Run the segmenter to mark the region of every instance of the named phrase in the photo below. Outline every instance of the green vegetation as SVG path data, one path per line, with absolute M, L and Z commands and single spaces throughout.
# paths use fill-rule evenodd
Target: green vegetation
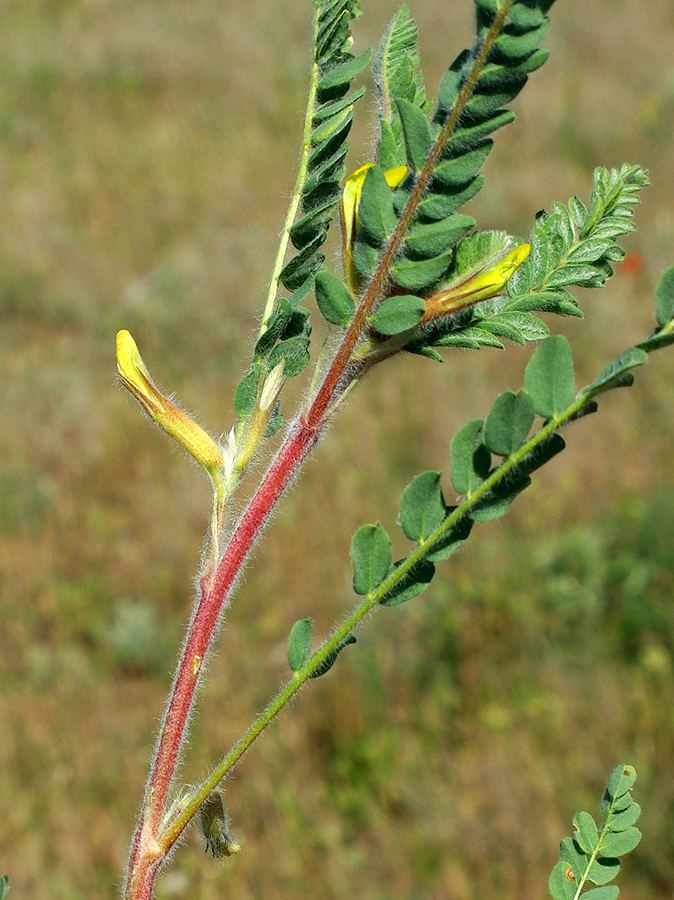
M 7 9 L 0 61 L 0 132 L 6 227 L 0 237 L 0 359 L 3 369 L 3 469 L 0 502 L 3 633 L 0 639 L 0 794 L 6 802 L 0 838 L 17 896 L 64 898 L 114 896 L 130 824 L 186 608 L 191 566 L 197 552 L 207 492 L 177 453 L 170 456 L 111 387 L 110 333 L 128 324 L 170 384 L 209 421 L 222 422 L 245 363 L 236 349 L 256 325 L 293 162 L 305 79 L 306 10 L 292 3 L 286 17 L 264 2 L 251 4 L 246 21 L 220 4 L 137 4 L 96 11 L 69 1 L 50 11 L 32 0 Z M 624 893 L 655 900 L 671 896 L 674 798 L 669 783 L 674 676 L 672 419 L 668 401 L 673 370 L 666 353 L 640 375 L 638 393 L 602 398 L 601 420 L 577 423 L 566 453 L 537 475 L 530 495 L 443 566 L 422 601 L 377 614 L 377 629 L 364 629 L 327 678 L 321 679 L 256 747 L 226 798 L 243 850 L 223 871 L 199 853 L 181 851 L 159 887 L 159 897 L 220 896 L 224 880 L 233 897 L 290 896 L 299 891 L 330 896 L 540 896 L 554 860 L 554 844 L 577 803 L 587 805 L 618 750 L 639 764 L 645 835 L 624 882 Z M 273 529 L 245 579 L 246 600 L 227 614 L 227 641 L 213 661 L 186 763 L 199 774 L 261 708 L 285 673 L 288 624 L 309 613 L 321 635 L 342 617 L 351 579 L 345 562 L 351 533 L 368 515 L 395 522 L 399 490 L 418 470 L 437 466 L 407 492 L 390 559 L 399 559 L 439 515 L 436 471 L 445 468 L 449 436 L 502 392 L 482 431 L 489 450 L 506 457 L 524 440 L 530 405 L 520 389 L 527 356 L 512 347 L 509 353 L 454 354 L 443 368 L 409 357 L 375 371 L 347 407 Z M 643 17 L 642 4 L 596 2 L 580 22 L 572 5 L 556 4 L 555 66 L 545 67 L 485 168 L 489 186 L 468 208 L 474 220 L 525 235 L 535 210 L 583 187 L 595 166 L 639 158 L 654 181 L 629 249 L 644 271 L 621 264 L 608 297 L 582 296 L 587 321 L 510 319 L 484 305 L 458 332 L 410 349 L 491 346 L 518 333 L 538 340 L 552 321 L 573 338 L 579 384 L 650 328 L 655 279 L 671 255 L 671 80 L 669 48 L 673 14 L 663 3 Z M 428 71 L 438 73 L 447 60 L 447 14 L 420 0 L 416 5 Z M 404 112 L 386 101 L 386 84 L 403 84 L 405 73 L 388 69 L 380 98 L 390 120 L 386 166 L 399 165 Z M 365 30 L 390 17 L 391 4 L 371 0 Z M 310 641 L 304 628 L 293 648 L 292 670 L 305 664 Z M 426 110 L 425 87 L 410 78 L 404 100 Z M 328 290 L 328 303 L 338 326 L 353 313 Z M 391 44 L 411 46 L 402 17 Z M 665 289 L 656 298 L 660 324 L 669 316 Z M 601 90 L 620 97 L 624 124 Z M 357 454 L 369 463 L 360 473 L 345 466 Z M 424 234 L 412 249 L 425 254 L 434 235 Z M 589 33 L 605 38 L 585 56 Z M 567 301 L 564 284 L 551 286 L 559 301 Z M 534 843 L 521 823 L 538 823 Z
M 616 900 L 620 892 L 618 887 L 610 884 L 620 872 L 621 864 L 619 859 L 634 850 L 641 841 L 641 833 L 635 825 L 641 815 L 641 806 L 632 799 L 630 791 L 636 780 L 636 772 L 633 766 L 623 764 L 615 768 L 610 775 L 601 806 L 603 821 L 600 828 L 591 814 L 582 811 L 573 817 L 574 837 L 565 837 L 560 844 L 560 860 L 553 869 L 548 884 L 550 896 L 555 900 L 577 900 L 581 895 L 588 900 Z

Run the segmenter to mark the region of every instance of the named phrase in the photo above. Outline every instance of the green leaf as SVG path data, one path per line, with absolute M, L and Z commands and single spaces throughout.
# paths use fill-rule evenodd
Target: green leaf
M 449 216 L 474 197 L 481 189 L 484 183 L 484 177 L 480 174 L 464 186 L 453 188 L 444 187 L 441 191 L 431 193 L 419 204 L 417 218 L 422 221 L 435 221 L 443 219 Z
M 491 456 L 483 441 L 483 429 L 484 423 L 482 419 L 475 419 L 463 426 L 454 436 L 450 444 L 451 476 L 452 483 L 458 494 L 470 495 L 486 478 L 489 472 Z
M 596 859 L 590 868 L 588 876 L 589 880 L 596 885 L 604 885 L 615 879 L 619 873 L 620 869 L 620 863 L 617 859 L 607 858 Z
M 674 318 L 674 266 L 671 266 L 663 275 L 657 287 L 655 296 L 656 318 L 659 326 L 663 327 Z
M 560 861 L 569 865 L 578 879 L 580 879 L 585 871 L 588 861 L 588 856 L 582 852 L 578 845 L 571 838 L 567 836 L 560 843 Z
M 484 438 L 486 446 L 495 454 L 505 457 L 509 456 L 520 447 L 529 433 L 534 420 L 534 408 L 532 398 L 526 390 L 521 390 L 516 394 L 510 390 L 499 395 L 494 404 L 486 420 Z
M 378 166 L 373 166 L 368 171 L 363 186 L 358 212 L 361 230 L 374 243 L 378 245 L 384 243 L 395 228 L 397 220 L 393 205 L 393 194 L 386 180 L 383 170 Z
M 349 59 L 331 68 L 321 79 L 318 86 L 319 93 L 324 94 L 344 85 L 348 84 L 368 66 L 373 56 L 373 52 L 372 48 L 368 48 L 364 53 L 357 57 Z
M 619 887 L 611 885 L 598 888 L 594 888 L 582 894 L 583 900 L 615 900 L 619 895 Z
M 356 637 L 352 634 L 348 634 L 339 642 L 337 646 L 314 671 L 311 675 L 311 678 L 317 678 L 326 674 L 333 666 L 337 658 L 344 648 L 357 642 Z
M 550 875 L 548 883 L 548 891 L 553 900 L 574 900 L 577 887 L 577 880 L 575 874 L 571 868 L 567 863 L 558 862 L 553 869 Z
M 527 261 L 516 271 L 508 284 L 508 293 L 516 307 L 522 310 L 543 308 L 565 315 L 579 315 L 578 309 L 562 286 L 575 284 L 590 287 L 601 287 L 612 274 L 612 263 L 624 256 L 615 239 L 633 230 L 634 209 L 640 190 L 649 182 L 645 173 L 639 166 L 625 165 L 618 170 L 595 169 L 592 198 L 587 206 L 574 196 L 566 205 L 555 203 L 551 212 L 539 214 L 530 239 L 532 251 Z M 533 305 L 536 296 L 540 297 L 543 304 Z M 554 300 L 555 293 L 561 294 L 561 303 Z
M 0 878 L 0 900 L 4 900 L 4 898 L 8 895 L 10 888 L 10 884 L 9 875 L 3 874 Z
M 565 448 L 565 441 L 559 434 L 553 433 L 539 444 L 525 456 L 523 460 L 519 463 L 513 473 L 519 476 L 531 474 L 548 462 Z
M 366 595 L 376 588 L 388 574 L 391 564 L 391 547 L 390 540 L 386 531 L 380 523 L 363 525 L 353 535 L 351 546 L 351 554 L 353 569 L 353 586 L 356 593 L 362 595 Z
M 239 383 L 236 390 L 234 405 L 237 416 L 242 418 L 250 414 L 255 407 L 257 400 L 257 395 L 260 377 L 263 370 L 263 365 L 259 363 L 254 363 L 249 371 Z
M 289 377 L 293 377 L 299 374 L 306 366 L 310 359 L 308 351 L 308 338 L 304 335 L 298 335 L 282 342 L 276 345 L 269 357 L 268 367 L 270 372 L 283 358 L 285 363 L 284 372 L 284 376 Z
M 426 259 L 437 256 L 452 248 L 470 231 L 475 227 L 476 221 L 473 217 L 460 214 L 455 214 L 445 219 L 431 223 L 420 223 L 413 226 L 408 233 L 405 244 L 407 252 L 415 258 Z
M 625 855 L 635 849 L 641 839 L 641 831 L 633 826 L 618 832 L 607 833 L 601 843 L 600 852 L 601 857 L 619 857 Z
M 395 100 L 397 110 L 401 120 L 408 164 L 413 171 L 418 172 L 423 168 L 433 143 L 433 139 L 429 122 L 424 112 L 418 106 L 403 98 Z
M 309 618 L 302 618 L 295 622 L 292 628 L 289 636 L 287 656 L 290 669 L 295 672 L 302 668 L 307 658 L 311 644 L 313 629 L 313 621 Z
M 527 476 L 514 480 L 502 481 L 486 493 L 484 497 L 472 508 L 469 514 L 472 519 L 477 522 L 485 522 L 494 520 L 505 514 L 516 497 L 531 484 L 531 479 Z
M 649 360 L 646 352 L 636 347 L 631 347 L 616 360 L 604 367 L 593 383 L 583 390 L 595 396 L 603 392 L 614 388 L 631 385 L 633 379 L 629 371 L 644 364 Z
M 616 800 L 629 792 L 635 783 L 637 776 L 636 769 L 629 764 L 625 764 L 615 767 L 612 771 L 609 777 L 607 785 L 607 792 L 612 799 Z
M 418 52 L 418 30 L 406 3 L 403 3 L 389 24 L 379 46 L 373 62 L 373 69 L 382 119 L 389 122 L 395 118 L 394 101 L 399 98 L 404 98 L 423 109 L 425 102 L 425 93 Z
M 433 177 L 434 181 L 446 186 L 457 187 L 465 185 L 475 177 L 480 170 L 493 146 L 493 140 L 486 139 L 474 149 L 458 157 L 441 162 L 433 171 Z
M 547 19 L 537 28 L 532 29 L 522 34 L 501 34 L 495 41 L 494 49 L 497 54 L 509 61 L 519 60 L 534 52 L 538 47 L 546 33 L 550 23 Z
M 609 825 L 610 832 L 619 832 L 627 829 L 635 824 L 639 818 L 641 813 L 641 806 L 635 802 L 631 802 L 631 804 L 625 809 L 613 814 L 610 818 Z
M 663 348 L 674 343 L 674 331 L 667 332 L 656 333 L 638 344 L 637 347 L 646 351 L 647 352 Z
M 438 527 L 444 520 L 446 513 L 446 507 L 440 485 L 440 471 L 430 470 L 416 476 L 406 487 L 401 500 L 400 511 L 400 523 L 404 533 L 411 541 L 422 541 Z
M 614 814 L 623 812 L 631 806 L 634 802 L 632 796 L 629 792 L 617 799 L 613 800 L 606 790 L 601 806 L 602 812 L 607 813 L 611 808 Z
M 586 812 L 578 812 L 573 819 L 573 825 L 576 830 L 574 838 L 581 849 L 588 854 L 592 853 L 598 841 L 599 833 L 597 826 L 592 816 Z
M 435 572 L 435 566 L 425 558 L 419 562 L 398 581 L 396 585 L 389 590 L 380 602 L 382 606 L 390 607 L 400 605 L 420 595 L 432 580 Z M 394 564 L 394 570 L 398 568 L 406 560 L 400 560 Z
M 387 299 L 380 305 L 369 319 L 370 325 L 381 335 L 392 335 L 401 333 L 415 327 L 421 319 L 425 311 L 425 303 L 423 299 L 410 295 L 397 295 Z
M 395 262 L 391 268 L 391 278 L 403 289 L 415 291 L 420 291 L 435 283 L 446 273 L 452 257 L 452 251 L 450 250 L 434 258 L 426 260 L 415 260 L 403 258 Z
M 331 325 L 347 326 L 355 312 L 355 305 L 349 290 L 339 277 L 325 269 L 321 269 L 316 275 L 315 286 L 317 304 L 322 315 Z
M 570 346 L 566 338 L 562 336 L 552 336 L 545 339 L 533 354 L 526 368 L 524 384 L 533 401 L 535 412 L 545 418 L 550 418 L 561 412 L 573 402 L 576 391 L 573 363 Z
M 432 545 L 431 551 L 426 554 L 426 559 L 434 563 L 448 559 L 462 544 L 469 536 L 471 532 L 473 524 L 473 520 L 468 516 L 463 516 L 459 521 L 452 526 L 446 534 Z M 453 513 L 454 508 L 447 510 L 447 514 Z

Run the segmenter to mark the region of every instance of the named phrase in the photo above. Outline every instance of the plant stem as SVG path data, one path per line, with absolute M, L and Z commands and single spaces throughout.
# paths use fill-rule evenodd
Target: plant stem
M 175 775 L 204 661 L 212 644 L 224 606 L 255 543 L 282 494 L 298 473 L 305 459 L 327 427 L 335 403 L 358 374 L 352 363 L 352 354 L 386 283 L 390 267 L 403 242 L 445 143 L 454 131 L 469 99 L 495 40 L 502 28 L 513 1 L 505 0 L 488 33 L 451 113 L 431 151 L 361 303 L 306 414 L 293 423 L 285 440 L 235 529 L 213 575 L 204 577 L 200 585 L 200 597 L 189 624 L 167 705 L 146 788 L 139 821 L 133 838 L 126 872 L 125 893 L 126 900 L 145 900 L 152 897 L 154 878 L 170 847 L 158 841 L 160 825 L 166 812 L 169 791 Z M 316 88 L 317 69 L 314 62 L 305 126 L 302 160 L 281 240 L 265 310 L 265 319 L 273 307 L 292 222 L 297 212 L 308 156 L 306 149 L 310 139 L 311 117 L 311 94 Z M 298 688 L 294 688 L 273 714 L 273 718 Z M 357 617 L 358 622 L 367 612 L 367 608 Z
M 142 856 L 154 856 L 157 831 L 163 815 L 189 721 L 191 709 L 205 659 L 211 646 L 224 605 L 247 558 L 282 493 L 295 476 L 305 458 L 320 437 L 321 431 L 297 422 L 292 425 L 289 434 L 236 528 L 212 578 L 203 578 L 200 587 L 200 598 L 192 615 L 171 690 L 145 793 L 142 811 L 133 840 L 127 870 L 127 897 L 134 899 L 144 895 L 136 893 L 138 879 L 134 873 Z
M 340 643 L 405 577 L 409 572 L 425 558 L 430 548 L 441 540 L 497 485 L 505 478 L 535 449 L 593 399 L 591 392 L 587 391 L 578 396 L 564 411 L 548 422 L 507 459 L 438 526 L 427 538 L 422 541 L 382 583 L 354 608 L 344 623 L 334 630 L 321 646 L 281 689 L 204 781 L 183 798 L 175 815 L 158 837 L 163 852 L 167 854 L 205 800 L 258 737 Z

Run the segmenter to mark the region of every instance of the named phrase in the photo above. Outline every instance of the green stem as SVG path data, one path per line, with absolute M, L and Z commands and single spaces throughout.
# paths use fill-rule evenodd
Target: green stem
M 277 297 L 280 278 L 282 272 L 290 238 L 290 231 L 297 215 L 308 170 L 308 164 L 311 148 L 312 123 L 319 80 L 319 68 L 315 58 L 312 65 L 305 118 L 300 159 L 296 179 L 282 231 L 276 256 L 259 333 L 260 337 L 266 330 L 267 324 L 273 312 Z M 317 8 L 314 18 L 312 47 L 316 45 L 319 12 Z
M 549 421 L 515 452 L 509 457 L 473 492 L 423 541 L 407 557 L 376 589 L 368 594 L 341 625 L 330 635 L 322 645 L 282 688 L 206 779 L 181 801 L 178 807 L 169 812 L 165 826 L 157 837 L 163 853 L 168 852 L 207 797 L 250 747 L 258 737 L 340 643 L 428 553 L 429 549 L 443 538 L 485 495 L 522 462 L 524 458 L 571 418 L 592 399 L 592 392 L 584 391 L 561 413 Z
M 614 806 L 616 801 L 615 798 L 611 798 L 611 802 L 607 811 L 605 823 L 598 837 L 597 842 L 577 887 L 573 900 L 579 900 L 582 890 L 588 879 L 591 869 L 597 858 L 604 839 L 609 829 L 609 825 L 610 819 L 613 814 Z

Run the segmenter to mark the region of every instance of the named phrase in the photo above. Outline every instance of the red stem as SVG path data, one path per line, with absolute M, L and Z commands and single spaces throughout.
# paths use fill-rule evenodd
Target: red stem
M 217 630 L 218 621 L 245 562 L 276 504 L 297 473 L 307 455 L 319 439 L 322 429 L 308 426 L 302 419 L 291 427 L 287 438 L 275 457 L 260 486 L 238 524 L 212 578 L 202 578 L 200 599 L 193 614 L 174 680 L 152 765 L 140 818 L 135 832 L 128 863 L 126 896 L 135 900 L 145 900 L 152 897 L 152 884 L 163 855 L 160 846 L 153 847 L 167 803 L 168 793 L 175 774 L 203 664 Z

